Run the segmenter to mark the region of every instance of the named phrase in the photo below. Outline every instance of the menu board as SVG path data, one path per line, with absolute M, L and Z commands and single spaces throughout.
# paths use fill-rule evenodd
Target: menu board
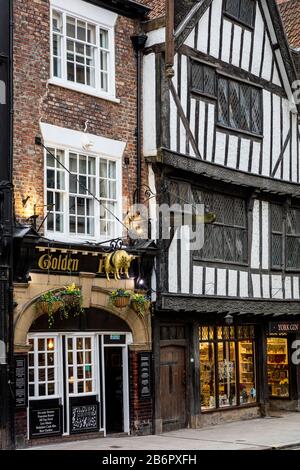
M 71 419 L 70 420 L 70 432 L 74 434 L 79 433 L 91 431 L 98 431 L 99 427 L 98 416 L 99 416 L 98 409 L 98 405 L 96 402 L 95 404 L 79 405 L 71 405 L 70 410 Z
M 16 356 L 15 359 L 15 404 L 16 408 L 20 409 L 27 408 L 27 403 L 28 399 L 27 392 L 28 385 L 27 380 L 27 358 L 24 356 Z
M 147 352 L 143 353 L 139 353 L 139 395 L 141 399 L 146 399 L 151 397 L 151 353 Z
M 31 438 L 51 436 L 56 435 L 62 435 L 61 422 L 61 410 L 60 406 L 56 406 L 58 407 L 39 409 L 30 409 L 30 436 Z

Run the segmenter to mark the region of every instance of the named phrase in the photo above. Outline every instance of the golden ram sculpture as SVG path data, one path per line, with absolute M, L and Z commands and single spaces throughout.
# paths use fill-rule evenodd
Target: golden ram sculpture
M 104 265 L 104 269 L 106 274 L 107 280 L 110 280 L 110 273 L 114 274 L 114 280 L 120 280 L 120 274 L 124 273 L 127 278 L 129 278 L 129 273 L 128 273 L 131 263 L 131 262 L 137 257 L 133 255 L 129 255 L 125 250 L 117 250 L 117 251 L 107 254 L 105 258 Z

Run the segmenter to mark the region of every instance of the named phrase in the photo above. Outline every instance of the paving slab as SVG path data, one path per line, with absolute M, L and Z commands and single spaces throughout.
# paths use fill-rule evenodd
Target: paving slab
M 119 437 L 111 436 L 88 440 L 71 441 L 46 445 L 33 446 L 30 450 L 109 450 L 117 451 L 130 450 L 234 450 L 264 449 L 294 447 L 300 447 L 300 413 L 292 412 L 264 418 L 254 419 L 216 425 L 198 429 L 184 429 L 156 435 L 144 436 L 125 436 Z

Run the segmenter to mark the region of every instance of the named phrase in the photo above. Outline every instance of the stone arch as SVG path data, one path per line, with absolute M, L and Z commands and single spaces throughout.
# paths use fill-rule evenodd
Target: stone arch
M 109 290 L 95 287 L 91 289 L 89 307 L 102 309 L 113 315 L 116 315 L 127 323 L 132 333 L 133 339 L 132 349 L 141 350 L 151 350 L 151 316 L 149 311 L 142 317 L 137 314 L 134 310 L 128 307 L 121 309 L 116 308 L 110 305 L 108 301 L 109 297 Z M 43 314 L 36 309 L 36 304 L 42 292 L 37 295 L 22 305 L 17 314 L 15 319 L 14 330 L 14 338 L 15 350 L 19 352 L 25 351 L 28 349 L 27 342 L 27 335 L 33 322 Z M 48 291 L 60 291 L 59 287 L 54 289 L 48 289 Z

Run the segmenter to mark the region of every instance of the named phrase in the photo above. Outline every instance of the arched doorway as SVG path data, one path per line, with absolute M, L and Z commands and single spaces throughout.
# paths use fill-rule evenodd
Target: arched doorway
M 69 435 L 93 432 L 111 433 L 116 432 L 129 432 L 128 346 L 132 343 L 132 333 L 127 323 L 117 316 L 103 309 L 88 308 L 78 317 L 61 318 L 55 315 L 53 328 L 48 329 L 47 316 L 43 315 L 39 317 L 32 323 L 27 336 L 30 349 L 28 355 L 29 393 L 29 407 L 28 420 L 29 438 L 59 435 Z

